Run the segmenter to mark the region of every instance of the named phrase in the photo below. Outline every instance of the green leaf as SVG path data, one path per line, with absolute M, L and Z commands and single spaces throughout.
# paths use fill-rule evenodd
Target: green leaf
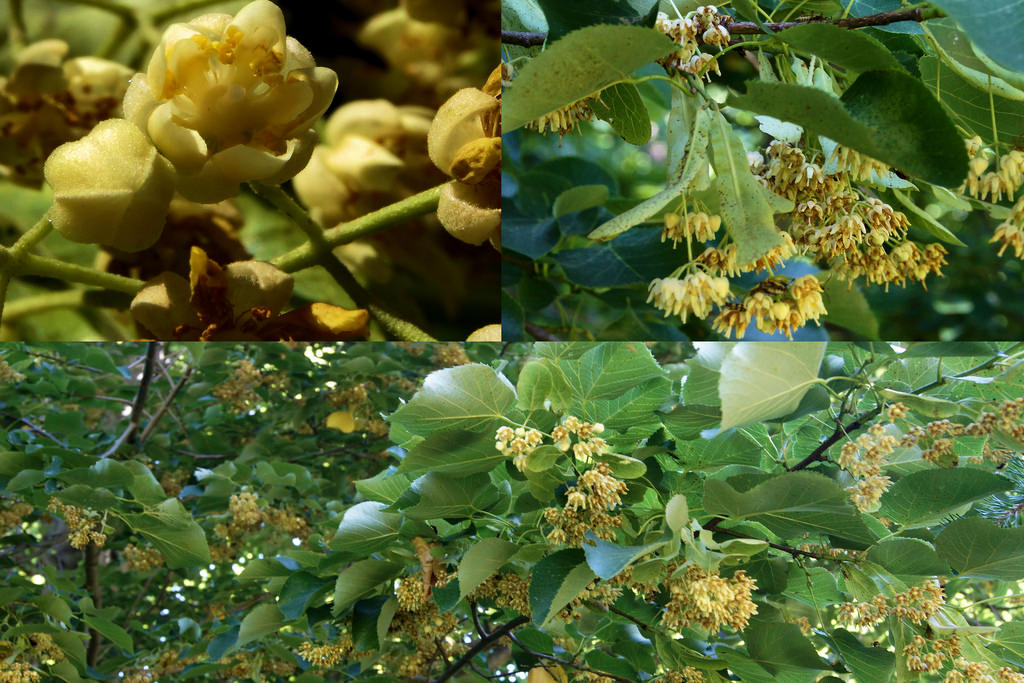
M 840 628 L 833 631 L 826 639 L 833 647 L 845 666 L 850 670 L 856 680 L 871 681 L 886 681 L 891 680 L 892 672 L 895 662 L 895 654 L 884 647 L 870 647 L 862 643 L 855 635 L 844 629 Z
M 914 538 L 887 538 L 869 548 L 866 559 L 882 566 L 887 570 L 897 575 L 922 576 L 948 575 L 950 571 L 949 565 L 939 558 L 933 545 L 923 540 Z
M 721 412 L 719 407 L 695 404 L 691 405 L 676 405 L 669 413 L 662 416 L 662 421 L 666 429 L 675 437 L 682 440 L 698 439 L 703 431 L 714 428 L 719 426 L 721 421 Z
M 561 459 L 568 456 L 553 445 L 548 444 L 539 446 L 531 451 L 527 456 L 526 463 L 526 469 L 532 472 L 544 472 L 552 468 Z
M 799 626 L 789 623 L 754 618 L 743 634 L 751 658 L 771 673 L 776 673 L 782 668 L 792 667 L 816 670 L 828 668 L 818 655 L 813 645 L 801 632 Z
M 406 404 L 391 415 L 390 420 L 394 426 L 398 426 L 413 434 L 428 436 L 436 431 L 456 429 L 485 431 L 493 426 L 516 401 L 514 389 L 506 378 L 487 366 L 479 364 L 469 364 L 441 370 L 432 373 L 426 378 L 420 391 Z
M 552 213 L 554 218 L 560 218 L 568 214 L 589 209 L 603 205 L 607 199 L 609 194 L 608 186 L 601 184 L 595 185 L 581 185 L 566 190 L 557 196 L 552 206 Z
M 1000 629 L 994 637 L 990 648 L 1001 657 L 1018 667 L 1024 666 L 1024 622 L 1018 621 L 1011 621 L 1001 625 Z
M 551 554 L 536 563 L 533 569 L 529 593 L 529 600 L 533 623 L 541 628 L 595 579 L 595 575 L 587 563 L 584 551 L 577 549 L 566 549 Z
M 1024 577 L 1024 528 L 1001 528 L 987 520 L 975 517 L 958 519 L 949 524 L 938 536 L 935 543 L 938 556 L 947 561 L 960 576 L 966 578 L 1019 581 Z
M 239 648 L 249 643 L 260 639 L 280 629 L 285 623 L 285 618 L 278 606 L 271 604 L 260 604 L 253 608 L 242 620 L 234 648 Z
M 652 26 L 658 6 L 657 0 L 592 0 L 584 4 L 568 4 L 560 0 L 538 0 L 550 27 L 548 42 L 556 40 L 575 29 L 595 24 L 621 24 L 641 26 Z M 503 15 L 506 8 L 503 3 Z
M 494 434 L 459 430 L 449 430 L 432 434 L 409 451 L 398 468 L 398 472 L 417 473 L 428 471 L 452 475 L 469 474 L 489 471 L 507 459 L 500 451 L 496 450 Z
M 394 578 L 402 569 L 401 565 L 375 559 L 366 559 L 352 564 L 340 573 L 336 581 L 332 614 L 336 616 L 340 615 L 350 606 L 376 589 L 382 583 Z
M 28 601 L 37 606 L 45 614 L 66 625 L 70 625 L 72 616 L 72 612 L 70 607 L 66 601 L 53 593 L 46 593 L 32 598 Z
M 950 187 L 957 187 L 966 175 L 966 153 L 962 141 L 948 117 L 923 84 L 912 76 L 894 71 L 872 71 L 861 74 L 839 99 L 817 88 L 789 84 L 748 81 L 746 95 L 730 98 L 729 105 L 793 122 L 848 147 L 935 184 Z
M 99 511 L 104 511 L 117 505 L 117 499 L 109 490 L 79 484 L 75 484 L 60 491 L 53 495 L 63 503 Z
M 723 224 L 737 246 L 737 262 L 744 265 L 752 262 L 783 242 L 781 234 L 775 224 L 773 216 L 775 212 L 792 210 L 792 203 L 780 197 L 772 199 L 765 195 L 771 195 L 751 173 L 742 144 L 733 128 L 719 112 L 715 112 L 711 127 L 710 139 L 713 163 L 716 174 L 711 186 L 713 205 L 709 203 L 709 211 L 720 214 Z
M 973 41 L 991 58 L 1005 67 L 1020 72 L 1024 72 L 1024 4 L 1017 0 L 1009 2 L 1005 0 L 938 0 L 934 4 L 953 17 Z
M 823 273 L 818 276 L 824 291 L 822 295 L 823 303 L 827 311 L 823 319 L 833 325 L 841 327 L 865 339 L 874 340 L 879 338 L 879 325 L 877 317 L 871 309 L 861 288 L 855 284 L 851 287 L 849 283 L 830 273 Z
M 881 508 L 878 513 L 905 528 L 923 527 L 938 522 L 961 506 L 976 500 L 1013 488 L 1013 484 L 1009 479 L 983 470 L 966 467 L 947 469 L 929 469 L 911 473 L 901 478 L 892 485 L 881 498 Z
M 526 363 L 519 374 L 516 390 L 519 397 L 518 405 L 520 409 L 527 411 L 543 410 L 546 401 L 551 393 L 553 384 L 548 365 L 541 361 L 534 360 Z
M 80 671 L 84 671 L 86 664 L 86 649 L 83 641 L 83 637 L 77 633 L 64 631 L 50 634 L 52 638 L 57 644 L 68 658 Z
M 764 525 L 774 533 L 784 537 L 797 537 L 804 533 L 833 535 L 857 541 L 870 541 L 874 540 L 845 493 L 836 483 L 824 476 L 813 472 L 799 471 L 775 476 L 746 491 L 738 491 L 724 481 L 710 479 L 706 481 L 703 505 L 709 514 L 729 517 L 732 522 L 748 518 Z
M 211 560 L 206 538 L 202 529 L 193 519 L 178 499 L 167 499 L 162 503 L 148 511 L 141 514 L 123 514 L 123 519 L 133 530 L 147 538 L 161 553 L 170 570 L 209 564 Z
M 493 485 L 486 474 L 480 474 L 457 477 L 431 473 L 416 479 L 409 489 L 410 499 L 417 502 L 403 509 L 408 518 L 418 520 L 472 517 L 478 513 L 485 512 L 499 501 L 501 497 L 499 489 Z M 405 499 L 404 495 L 395 505 L 401 505 Z
M 497 538 L 486 538 L 477 542 L 465 552 L 458 568 L 459 600 L 463 598 L 501 568 L 506 563 L 517 553 L 519 548 L 516 544 Z
M 507 133 L 562 107 L 595 94 L 615 82 L 628 77 L 634 70 L 676 50 L 678 46 L 666 36 L 651 29 L 633 26 L 597 25 L 577 30 L 549 45 L 547 49 L 523 67 L 502 95 L 502 112 L 503 132 Z
M 965 129 L 969 135 L 980 135 L 984 141 L 996 139 L 993 129 L 993 112 L 999 139 L 1014 140 L 1024 133 L 1024 103 L 1013 101 L 993 94 L 992 101 L 993 108 L 989 108 L 986 93 L 979 102 L 979 90 L 946 67 L 941 65 L 934 55 L 927 55 L 918 62 L 923 83 L 947 108 L 954 121 Z
M 636 85 L 626 82 L 613 85 L 603 90 L 597 100 L 592 103 L 592 108 L 599 119 L 606 121 L 627 142 L 634 145 L 644 145 L 650 140 L 652 129 L 650 115 Z
M 665 541 L 661 541 L 649 544 L 636 546 L 622 546 L 599 539 L 590 532 L 586 536 L 593 544 L 587 543 L 583 545 L 587 563 L 596 575 L 601 579 L 609 580 L 618 574 L 640 557 L 651 553 L 664 545 Z
M 356 481 L 355 486 L 360 495 L 372 501 L 384 502 L 391 506 L 406 491 L 411 483 L 412 479 L 405 475 L 395 473 L 395 468 L 389 468 L 379 472 L 371 478 Z
M 163 488 L 158 482 L 150 469 L 140 462 L 135 460 L 131 460 L 123 463 L 132 475 L 132 481 L 127 486 L 129 492 L 143 505 L 156 505 L 165 499 L 167 495 Z
M 346 510 L 334 536 L 327 544 L 329 548 L 336 551 L 353 552 L 365 555 L 383 549 L 399 536 L 402 519 L 400 514 L 385 512 L 386 504 L 373 501 L 367 501 L 354 505 Z
M 9 494 L 27 488 L 31 487 L 46 479 L 46 475 L 42 470 L 32 469 L 25 469 L 14 475 L 7 483 L 5 490 Z
M 131 654 L 135 653 L 131 636 L 120 626 L 105 618 L 84 611 L 82 617 L 83 621 L 89 626 L 123 650 Z
M 903 207 L 907 210 L 912 227 L 919 229 L 944 242 L 958 246 L 966 246 L 962 241 L 930 214 L 918 206 L 899 190 L 893 188 L 892 193 Z
M 616 398 L 637 385 L 652 379 L 665 377 L 666 373 L 652 356 L 650 351 L 643 343 L 603 343 L 590 348 L 577 359 L 559 361 L 557 366 L 573 391 L 574 397 L 582 403 L 602 399 Z
M 902 66 L 882 43 L 865 32 L 849 30 L 827 23 L 809 23 L 788 28 L 776 34 L 776 37 L 800 51 L 818 56 L 824 61 L 838 65 L 857 73 L 868 71 L 889 69 L 901 70 Z
M 825 342 L 790 343 L 786 342 L 766 343 L 737 343 L 723 359 L 718 386 L 722 411 L 722 430 L 754 422 L 761 422 L 784 416 L 796 409 L 804 395 L 815 384 L 826 346 Z
M 115 489 L 126 489 L 134 483 L 134 477 L 131 470 L 123 463 L 109 459 L 102 459 L 89 467 L 76 468 L 67 470 L 58 475 L 59 479 L 74 484 L 83 484 L 88 486 Z M 161 500 L 167 496 L 162 495 Z
M 280 590 L 278 606 L 285 620 L 290 621 L 297 619 L 305 613 L 310 603 L 319 595 L 325 594 L 334 581 L 328 578 L 321 578 L 304 571 L 300 571 L 292 574 L 287 578 Z

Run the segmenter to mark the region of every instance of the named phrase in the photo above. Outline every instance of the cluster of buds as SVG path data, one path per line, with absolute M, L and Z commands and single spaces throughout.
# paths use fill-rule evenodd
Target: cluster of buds
M 55 498 L 51 498 L 48 507 L 50 511 L 59 515 L 63 518 L 69 529 L 69 544 L 76 549 L 82 549 L 91 544 L 101 547 L 105 544 L 107 537 L 102 531 L 103 525 L 102 519 L 98 513 L 71 505 L 64 504 Z
M 955 439 L 962 436 L 975 437 L 988 436 L 997 431 L 1003 432 L 1012 439 L 1019 440 L 1024 439 L 1024 425 L 1021 421 L 1021 416 L 1024 411 L 1024 398 L 1002 400 L 992 410 L 982 411 L 974 421 L 966 424 L 951 421 L 947 419 L 934 420 L 926 424 L 910 427 L 900 441 L 900 447 L 912 447 L 917 446 L 922 448 L 922 459 L 943 466 L 953 466 L 956 462 Z M 995 449 L 986 444 L 983 451 L 983 456 L 997 464 L 1005 462 L 1012 452 L 1004 449 Z
M 443 368 L 454 367 L 469 364 L 472 362 L 466 352 L 463 344 L 455 343 L 450 343 L 446 344 L 433 344 L 433 350 L 431 358 L 436 367 Z
M 526 616 L 530 616 L 529 597 L 529 581 L 514 573 L 492 575 L 469 594 L 470 598 L 476 601 L 483 600 L 493 600 L 497 607 L 512 610 Z
M 667 238 L 672 241 L 673 249 L 680 240 L 691 238 L 698 242 L 702 243 L 712 240 L 721 225 L 721 217 L 717 215 L 709 215 L 704 212 L 695 212 L 682 216 L 675 214 L 665 214 L 664 219 L 664 225 L 661 235 L 661 242 L 665 242 Z
M 14 383 L 22 381 L 25 379 L 25 375 L 15 370 L 4 360 L 0 359 L 0 382 L 7 383 Z
M 147 572 L 163 564 L 163 558 L 160 552 L 153 548 L 139 548 L 132 544 L 128 544 L 122 551 L 125 570 L 131 572 Z
M 880 498 L 892 483 L 890 478 L 881 473 L 887 457 L 899 446 L 899 440 L 887 432 L 884 425 L 876 423 L 855 440 L 848 442 L 842 447 L 838 464 L 856 479 L 857 483 L 849 489 L 852 501 L 861 512 L 877 510 Z
M 929 641 L 920 635 L 915 635 L 909 644 L 903 648 L 902 653 L 906 660 L 908 670 L 914 672 L 923 672 L 936 673 L 941 669 L 944 661 L 948 659 L 952 660 L 961 657 L 961 644 L 959 636 L 955 635 L 945 638 L 936 638 Z
M 691 666 L 686 666 L 680 670 L 670 670 L 664 674 L 663 679 L 666 683 L 701 683 L 705 680 L 701 671 Z
M 311 641 L 303 641 L 296 652 L 301 658 L 309 662 L 313 669 L 320 670 L 336 669 L 337 665 L 346 661 L 355 649 L 350 634 L 346 632 L 339 637 L 335 643 L 315 643 Z
M 543 133 L 547 131 L 556 132 L 562 137 L 573 132 L 581 122 L 593 121 L 594 113 L 591 104 L 599 95 L 585 98 L 569 104 L 546 114 L 528 123 L 526 127 Z
M 988 171 L 997 155 L 990 149 L 984 147 L 980 137 L 976 136 L 965 141 L 969 157 L 967 178 L 959 190 L 962 194 L 965 190 L 971 196 L 982 200 L 989 199 L 994 202 L 1000 202 L 1004 195 L 1011 199 L 1024 182 L 1024 151 L 1014 149 L 999 158 L 995 170 Z
M 712 634 L 717 633 L 725 624 L 739 631 L 746 627 L 751 616 L 757 613 L 757 607 L 751 598 L 752 591 L 756 589 L 756 582 L 743 571 L 737 571 L 731 578 L 723 578 L 715 571 L 707 571 L 695 565 L 689 565 L 681 575 L 670 578 L 666 583 L 671 597 L 662 616 L 662 623 L 669 628 L 677 631 L 695 624 Z
M 4 535 L 9 530 L 20 525 L 23 521 L 34 509 L 32 505 L 24 502 L 12 502 L 5 499 L 0 499 L 0 536 Z
M 851 602 L 840 604 L 838 612 L 838 618 L 848 623 L 864 628 L 874 626 L 891 615 L 900 619 L 906 619 L 916 624 L 922 623 L 937 613 L 944 603 L 943 589 L 937 579 L 928 579 L 923 584 L 910 587 L 907 591 L 897 594 L 890 598 L 880 594 L 875 596 L 871 602 Z

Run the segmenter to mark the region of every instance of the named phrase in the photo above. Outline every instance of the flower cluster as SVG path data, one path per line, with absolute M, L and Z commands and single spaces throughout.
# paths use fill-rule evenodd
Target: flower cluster
M 815 275 L 805 275 L 795 279 L 784 276 L 774 276 L 767 278 L 756 285 L 738 302 L 725 304 L 713 322 L 713 328 L 726 336 L 733 335 L 737 338 L 741 337 L 752 323 L 757 330 L 766 333 L 782 333 L 791 339 L 794 331 L 802 327 L 809 321 L 817 321 L 826 311 L 822 298 L 823 287 Z
M 159 482 L 165 493 L 169 497 L 177 497 L 181 492 L 185 484 L 191 476 L 190 472 L 181 468 L 177 468 L 173 470 L 166 470 L 160 473 Z
M 585 543 L 594 544 L 584 536 L 589 532 L 601 540 L 614 540 L 616 530 L 623 524 L 623 518 L 610 512 L 620 505 L 622 496 L 629 490 L 624 482 L 611 475 L 611 467 L 606 463 L 600 462 L 580 475 L 576 484 L 565 491 L 566 503 L 563 508 L 549 507 L 543 511 L 544 519 L 554 528 L 545 536 L 551 545 L 567 545 L 580 547 Z
M 990 242 L 1001 245 L 997 255 L 1001 256 L 1008 247 L 1012 250 L 1016 258 L 1024 258 L 1024 194 L 1015 203 L 1011 210 L 1009 218 L 998 225 L 995 230 Z
M 954 466 L 957 460 L 955 452 L 955 438 L 965 436 L 988 436 L 997 431 L 1003 432 L 1013 439 L 1020 440 L 1024 439 L 1024 424 L 1021 420 L 1021 416 L 1024 411 L 1024 398 L 1002 400 L 993 410 L 980 412 L 976 420 L 967 424 L 959 423 L 944 419 L 930 422 L 924 425 L 910 427 L 901 439 L 899 446 L 904 447 L 922 447 L 922 459 L 943 466 Z M 981 453 L 984 458 L 997 464 L 1002 464 L 1011 456 L 1011 451 L 995 448 L 986 442 Z
M 495 437 L 495 448 L 505 456 L 513 458 L 513 463 L 521 472 L 525 467 L 526 459 L 533 450 L 543 442 L 543 434 L 536 429 L 521 427 L 512 428 L 507 426 L 502 426 L 497 429 Z
M 388 633 L 402 634 L 402 639 L 413 647 L 414 651 L 402 657 L 396 664 L 396 673 L 401 676 L 409 676 L 421 671 L 440 648 L 445 657 L 456 656 L 465 650 L 465 646 L 455 634 L 458 624 L 458 618 L 454 612 L 441 613 L 436 604 L 430 598 L 429 585 L 444 586 L 453 578 L 443 567 L 432 566 L 428 576 L 422 572 L 405 577 L 400 581 L 396 591 L 399 606 Z
M 944 591 L 937 579 L 930 579 L 919 585 L 911 586 L 907 591 L 895 594 L 892 599 L 880 594 L 875 596 L 871 602 L 851 602 L 840 604 L 837 617 L 843 621 L 861 627 L 870 627 L 882 621 L 891 615 L 900 619 L 906 619 L 914 623 L 921 623 L 937 613 L 944 603 Z
M 713 306 L 726 304 L 730 291 L 730 283 L 727 277 L 712 277 L 702 270 L 695 270 L 681 279 L 676 277 L 658 278 L 651 281 L 647 301 L 653 303 L 655 307 L 665 312 L 665 317 L 672 315 L 679 316 L 684 323 L 691 313 L 702 320 L 710 314 Z
M 1014 149 L 997 159 L 994 150 L 985 147 L 980 137 L 976 136 L 964 141 L 970 158 L 968 165 L 968 175 L 959 191 L 982 200 L 988 199 L 994 202 L 1002 201 L 1004 195 L 1011 199 L 1024 182 L 1024 151 Z M 996 161 L 994 170 L 989 170 L 993 165 Z
M 690 666 L 686 666 L 681 670 L 669 670 L 664 676 L 665 683 L 703 683 L 704 679 L 702 672 Z
M 544 115 L 526 124 L 526 128 L 534 129 L 541 133 L 550 132 L 557 132 L 561 137 L 573 132 L 581 122 L 586 122 L 594 120 L 594 112 L 590 103 L 599 98 L 598 94 L 571 103 Z
M 55 498 L 51 498 L 48 507 L 50 511 L 61 516 L 67 525 L 69 532 L 69 544 L 76 549 L 82 549 L 91 544 L 101 547 L 105 544 L 107 537 L 102 531 L 103 525 L 102 520 L 98 513 L 71 505 L 64 504 Z
M 126 570 L 132 572 L 146 572 L 163 565 L 163 558 L 160 552 L 153 548 L 139 548 L 132 544 L 128 544 L 122 552 Z
M 848 442 L 842 447 L 838 464 L 856 479 L 857 483 L 849 489 L 852 501 L 860 511 L 867 512 L 877 509 L 880 498 L 892 483 L 890 478 L 881 473 L 886 459 L 899 445 L 899 439 L 888 433 L 882 424 L 875 424 L 855 440 Z
M 655 24 L 655 29 L 666 35 L 680 45 L 680 49 L 658 61 L 671 71 L 700 75 L 708 73 L 711 69 L 720 74 L 715 56 L 701 51 L 699 43 L 721 47 L 727 47 L 731 37 L 726 25 L 732 19 L 727 15 L 719 13 L 713 4 L 699 7 L 682 18 L 670 19 L 667 14 L 659 11 Z
M 120 115 L 121 101 L 128 87 L 132 71 L 121 64 L 90 56 L 65 60 L 69 47 L 64 41 L 54 39 L 42 41 L 26 46 L 16 55 L 13 70 L 8 78 L 0 78 L 0 171 L 13 182 L 37 186 L 42 180 L 43 163 L 52 151 L 61 144 L 81 138 L 101 121 Z
M 447 344 L 433 344 L 432 359 L 436 366 L 440 368 L 454 367 L 471 363 L 470 359 L 466 353 L 464 345 L 457 343 L 449 343 Z
M 347 660 L 354 650 L 353 642 L 349 633 L 343 633 L 335 643 L 325 643 L 319 644 L 309 641 L 302 642 L 297 651 L 300 656 L 311 664 L 314 669 L 321 670 L 334 669 L 338 664 Z
M 572 451 L 575 458 L 584 463 L 591 463 L 595 456 L 599 456 L 609 448 L 606 441 L 597 435 L 602 434 L 606 427 L 601 423 L 590 423 L 582 421 L 578 418 L 570 415 L 565 417 L 560 424 L 552 429 L 551 437 L 556 448 L 564 452 Z M 577 437 L 576 443 L 571 443 L 573 434 Z
M 14 383 L 22 381 L 25 379 L 25 375 L 15 370 L 4 360 L 0 359 L 0 382 L 9 383 Z
M 284 373 L 275 373 L 265 374 L 255 367 L 251 361 L 242 358 L 236 365 L 233 372 L 227 379 L 212 390 L 213 395 L 228 407 L 230 411 L 236 414 L 243 414 L 247 412 L 262 400 L 255 388 L 262 386 L 274 386 L 278 389 L 283 389 L 283 384 L 287 377 Z
M 310 53 L 286 33 L 282 11 L 270 0 L 253 0 L 234 16 L 216 13 L 203 15 L 187 23 L 174 23 L 166 30 L 144 73 L 132 78 L 123 100 L 125 119 L 109 119 L 94 127 L 86 136 L 57 148 L 45 163 L 44 175 L 54 190 L 53 226 L 71 240 L 101 244 L 130 252 L 150 248 L 160 237 L 174 192 L 196 202 L 214 203 L 238 194 L 240 182 L 283 183 L 307 164 L 318 136 L 311 126 L 328 107 L 337 87 L 337 76 L 332 70 L 316 66 Z
M 681 574 L 670 578 L 666 584 L 671 596 L 660 621 L 667 627 L 676 631 L 694 624 L 711 633 L 716 633 L 726 624 L 738 631 L 746 627 L 751 616 L 757 613 L 757 607 L 751 598 L 751 592 L 756 589 L 756 582 L 743 571 L 737 571 L 731 578 L 723 578 L 715 571 L 707 571 L 695 565 L 688 565 Z
M 0 536 L 4 535 L 9 530 L 20 525 L 23 521 L 35 509 L 32 505 L 24 502 L 16 501 L 10 501 L 6 499 L 0 499 Z
M 485 600 L 492 600 L 497 607 L 512 610 L 526 616 L 530 616 L 529 597 L 529 581 L 517 574 L 510 573 L 492 575 L 469 594 L 470 598 L 476 601 Z

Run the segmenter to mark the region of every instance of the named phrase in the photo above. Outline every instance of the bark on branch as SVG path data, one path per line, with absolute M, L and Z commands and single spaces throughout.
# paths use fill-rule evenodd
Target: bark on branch
M 945 16 L 941 11 L 928 8 L 915 8 L 888 11 L 861 17 L 849 17 L 841 19 L 830 19 L 826 17 L 802 17 L 790 22 L 766 23 L 759 25 L 755 22 L 743 21 L 733 21 L 725 24 L 730 34 L 764 34 L 766 29 L 771 32 L 777 32 L 796 26 L 812 23 L 829 23 L 843 28 L 854 29 L 875 26 L 881 26 L 904 21 L 920 22 Z M 547 37 L 546 33 L 513 31 L 502 31 L 501 38 L 503 44 L 530 47 L 544 44 Z

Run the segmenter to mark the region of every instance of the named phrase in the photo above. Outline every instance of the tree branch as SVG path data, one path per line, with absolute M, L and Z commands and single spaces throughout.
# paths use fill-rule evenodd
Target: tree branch
M 501 626 L 486 636 L 481 638 L 460 658 L 450 666 L 436 679 L 434 683 L 442 683 L 451 679 L 477 655 L 493 642 L 510 633 L 516 628 L 529 622 L 529 618 L 525 616 L 519 616 Z
M 826 17 L 802 17 L 795 21 L 774 23 L 765 23 L 760 26 L 754 22 L 734 21 L 725 24 L 730 34 L 764 34 L 766 29 L 772 32 L 777 32 L 796 26 L 813 23 L 828 23 L 847 29 L 854 29 L 875 26 L 881 26 L 904 21 L 920 22 L 946 16 L 941 10 L 927 8 L 913 8 L 888 11 L 861 17 L 849 17 L 841 19 L 830 19 Z M 544 44 L 547 37 L 546 33 L 510 31 L 502 31 L 501 40 L 504 44 L 528 47 Z
M 188 366 L 179 381 L 175 384 L 137 440 L 138 443 L 144 443 L 156 426 L 159 421 L 169 408 L 175 397 L 193 372 L 193 366 Z
M 583 665 L 578 665 L 572 661 L 535 651 L 526 646 L 513 634 L 509 634 L 510 639 L 525 652 L 536 658 L 550 661 L 561 665 L 570 667 L 582 672 L 594 674 L 598 676 L 605 677 L 624 683 L 633 683 L 633 679 L 623 677 L 604 671 L 597 670 Z
M 147 351 L 143 373 L 135 401 L 132 408 L 129 425 L 113 445 L 98 457 L 102 459 L 114 455 L 124 443 L 135 434 L 138 429 L 143 413 L 143 407 L 150 385 L 156 360 L 156 353 L 158 349 L 158 342 L 148 342 Z

